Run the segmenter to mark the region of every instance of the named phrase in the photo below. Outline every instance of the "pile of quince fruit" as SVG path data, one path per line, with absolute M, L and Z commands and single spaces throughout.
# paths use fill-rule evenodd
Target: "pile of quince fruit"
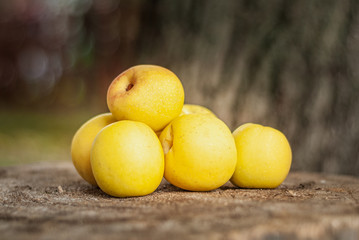
M 143 196 L 154 192 L 160 184 L 163 177 L 172 184 L 180 188 L 191 191 L 211 191 L 221 186 L 230 180 L 234 185 L 243 188 L 274 188 L 280 185 L 286 177 L 290 169 L 292 157 L 291 148 L 285 136 L 279 131 L 269 127 L 265 127 L 257 124 L 247 123 L 239 127 L 232 133 L 225 123 L 207 108 L 197 105 L 184 104 L 184 92 L 182 84 L 176 75 L 168 69 L 159 66 L 149 65 L 139 65 L 126 70 L 113 80 L 108 89 L 107 96 L 107 103 L 110 113 L 105 113 L 92 118 L 82 125 L 73 138 L 71 149 L 73 163 L 81 177 L 91 184 L 99 187 L 106 193 L 112 196 L 121 197 Z

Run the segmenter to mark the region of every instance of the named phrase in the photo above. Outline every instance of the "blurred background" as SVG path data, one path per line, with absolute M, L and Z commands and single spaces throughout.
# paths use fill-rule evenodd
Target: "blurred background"
M 293 161 L 292 170 L 299 170 L 346 174 L 359 176 L 359 1 L 353 0 L 229 0 L 225 1 L 205 0 L 60 0 L 0 0 L 0 166 L 40 161 L 70 161 L 70 141 L 77 128 L 91 117 L 108 110 L 106 106 L 106 90 L 113 78 L 126 69 L 136 64 L 157 64 L 171 69 L 182 81 L 186 95 L 185 103 L 200 104 L 211 109 L 233 130 L 242 123 L 251 122 L 272 126 L 282 131 L 288 138 L 293 150 Z

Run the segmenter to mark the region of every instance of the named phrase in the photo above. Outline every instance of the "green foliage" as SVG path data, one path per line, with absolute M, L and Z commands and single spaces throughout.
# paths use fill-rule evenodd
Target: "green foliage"
M 66 113 L 61 113 L 57 112 L 52 114 L 41 112 L 23 112 L 1 111 L 0 116 L 0 166 L 10 165 L 42 161 L 68 161 L 71 159 L 70 154 L 70 146 L 72 137 L 77 129 L 92 115 L 87 112 L 76 113 L 78 112 Z

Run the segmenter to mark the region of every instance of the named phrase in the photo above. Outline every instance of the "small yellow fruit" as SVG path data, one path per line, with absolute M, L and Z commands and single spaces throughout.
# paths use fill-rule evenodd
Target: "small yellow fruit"
M 189 104 L 184 104 L 180 116 L 188 114 L 200 113 L 205 114 L 212 114 L 210 115 L 215 116 L 215 114 L 207 108 L 199 105 Z
M 180 81 L 174 73 L 167 69 L 159 66 L 149 65 L 137 65 L 125 71 L 115 78 L 109 87 L 107 94 L 107 103 L 110 110 L 116 119 L 121 120 L 125 119 L 143 122 L 150 126 L 155 131 L 162 130 L 166 125 L 181 113 L 184 101 L 184 92 L 183 87 Z
M 219 119 L 208 114 L 189 114 L 177 118 L 168 125 L 162 132 L 160 136 L 160 140 L 165 154 L 165 178 L 174 185 L 183 189 L 193 191 L 209 191 L 218 188 L 230 179 L 234 171 L 237 159 L 235 143 L 232 134 L 226 125 Z
M 195 113 L 204 114 L 210 114 L 212 116 L 216 117 L 216 115 L 208 109 L 202 106 L 198 105 L 188 104 L 184 104 L 182 110 L 182 111 L 179 116 L 191 114 L 197 114 Z M 163 129 L 162 130 L 156 131 L 156 135 L 159 137 Z
M 144 123 L 126 120 L 123 120 L 108 126 L 101 131 L 97 136 L 94 142 L 91 153 L 91 163 L 94 176 L 99 187 L 106 193 L 112 196 L 119 197 L 124 197 L 141 196 L 149 194 L 156 190 L 162 180 L 164 171 L 164 157 L 160 142 L 153 130 Z
M 71 154 L 73 163 L 80 176 L 88 182 L 93 185 L 97 186 L 95 179 L 92 172 L 90 160 L 90 153 L 93 142 L 96 136 L 102 128 L 110 124 L 115 122 L 116 120 L 111 113 L 105 113 L 94 117 L 89 120 L 81 126 L 75 134 L 72 140 L 71 149 Z
M 287 175 L 290 169 L 292 157 L 291 148 L 285 136 L 279 131 L 270 127 L 266 127 L 256 124 L 247 123 L 236 129 L 233 133 L 236 144 L 238 157 L 236 169 L 230 181 L 235 185 L 244 188 L 275 188 L 283 182 Z

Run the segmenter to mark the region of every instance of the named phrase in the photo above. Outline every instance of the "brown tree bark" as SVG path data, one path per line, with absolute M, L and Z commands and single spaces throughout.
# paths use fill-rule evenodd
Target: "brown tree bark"
M 107 87 L 114 77 L 129 67 L 138 64 L 158 64 L 169 68 L 179 76 L 184 85 L 187 103 L 201 104 L 210 108 L 233 129 L 245 122 L 253 122 L 273 126 L 286 134 L 293 149 L 293 169 L 359 175 L 359 100 L 358 96 L 359 84 L 359 2 L 355 0 L 270 0 L 229 0 L 225 1 L 207 0 L 180 0 L 176 1 L 158 0 L 117 1 L 113 0 L 94 1 L 89 11 L 74 16 L 69 7 L 56 18 L 49 18 L 60 31 L 41 32 L 40 25 L 51 31 L 49 21 L 36 15 L 45 9 L 27 2 L 19 11 L 25 11 L 19 17 L 14 13 L 12 19 L 7 4 L 16 10 L 11 1 L 0 2 L 0 106 L 17 106 L 23 104 L 30 108 L 32 104 L 50 107 L 54 105 L 65 108 L 77 106 L 84 107 L 99 106 L 102 111 L 107 111 L 105 98 Z M 21 52 L 29 43 L 50 52 L 55 50 L 65 59 L 72 57 L 79 63 L 69 68 L 63 63 L 63 79 L 58 80 L 51 96 L 37 96 L 35 100 L 31 99 L 31 93 L 41 92 L 41 81 L 34 88 L 18 79 L 17 59 Z M 80 49 L 87 44 L 92 46 L 90 55 Z M 52 65 L 50 74 L 57 74 Z M 44 5 L 43 1 L 37 1 L 38 6 Z M 79 1 L 80 5 L 90 1 Z M 81 26 L 80 30 L 76 32 L 76 26 Z M 85 64 L 93 58 L 91 65 Z M 85 54 L 84 60 L 78 55 Z
M 357 96 L 359 88 L 359 51 L 358 36 L 359 32 L 358 1 L 286 1 L 277 0 L 271 1 L 179 1 L 169 3 L 165 1 L 153 1 L 143 7 L 143 16 L 147 16 L 140 27 L 139 38 L 138 59 L 132 63 L 155 63 L 168 67 L 178 74 L 184 85 L 187 103 L 195 103 L 202 104 L 210 108 L 233 129 L 245 122 L 253 122 L 272 126 L 284 132 L 292 145 L 294 158 L 293 168 L 338 173 L 359 175 L 359 101 Z

